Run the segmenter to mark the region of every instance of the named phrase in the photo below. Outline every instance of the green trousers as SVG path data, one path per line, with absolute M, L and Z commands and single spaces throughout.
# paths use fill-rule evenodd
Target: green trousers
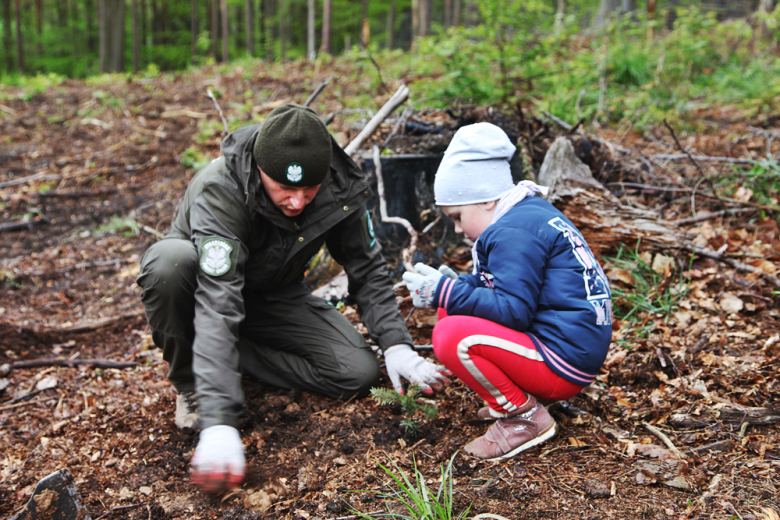
M 377 358 L 363 338 L 338 310 L 324 300 L 314 296 L 301 284 L 295 283 L 278 290 L 258 292 L 244 290 L 245 317 L 240 327 L 240 336 L 238 344 L 241 371 L 254 377 L 261 383 L 278 388 L 306 390 L 341 399 L 367 395 L 371 387 L 378 386 L 379 370 Z M 142 299 L 155 344 L 163 350 L 163 357 L 169 364 L 168 377 L 179 392 L 195 390 L 195 378 L 192 367 L 192 343 L 196 332 L 194 295 L 198 281 L 198 256 L 195 246 L 189 240 L 166 238 L 152 245 L 142 258 L 138 283 L 143 288 Z M 214 348 L 231 348 L 232 338 L 225 338 L 225 343 Z

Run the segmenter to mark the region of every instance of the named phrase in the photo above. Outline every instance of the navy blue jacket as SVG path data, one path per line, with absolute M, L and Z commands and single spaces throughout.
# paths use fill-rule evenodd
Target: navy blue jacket
M 576 384 L 585 386 L 593 381 L 604 361 L 611 341 L 612 325 L 611 294 L 606 276 L 581 234 L 565 216 L 544 199 L 533 197 L 521 201 L 482 233 L 477 243 L 479 274 L 462 275 L 453 280 L 445 276 L 440 279 L 434 301 L 450 315 L 467 315 L 483 318 L 529 335 L 550 369 L 560 376 Z

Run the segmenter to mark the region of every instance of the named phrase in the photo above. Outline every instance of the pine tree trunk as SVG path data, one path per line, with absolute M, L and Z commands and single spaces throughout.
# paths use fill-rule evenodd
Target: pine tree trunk
M 190 19 L 191 41 L 191 50 L 192 62 L 193 64 L 197 62 L 197 50 L 198 28 L 198 17 L 197 0 L 191 0 L 191 15 Z
M 124 72 L 124 14 L 125 4 L 124 0 L 100 0 L 100 21 L 99 26 L 100 32 L 99 43 L 100 69 L 101 73 Z
M 279 32 L 280 54 L 280 62 L 286 62 L 285 47 L 285 39 L 286 35 L 285 26 L 285 10 L 286 6 L 285 4 L 285 0 L 279 0 Z
M 460 26 L 462 21 L 462 9 L 463 7 L 462 0 L 453 0 L 452 25 L 456 27 Z
M 15 18 L 16 30 L 17 62 L 18 70 L 20 74 L 24 74 L 24 59 L 22 43 L 21 18 L 21 8 L 20 6 L 21 0 L 15 0 Z
M 12 24 L 11 9 L 10 4 L 12 0 L 3 0 L 4 16 L 4 42 L 6 62 L 6 69 L 9 74 L 13 71 L 14 66 L 13 59 L 13 39 L 11 31 Z
M 308 0 L 308 26 L 307 41 L 308 59 L 312 61 L 316 58 L 315 43 L 315 0 Z
M 647 18 L 649 22 L 647 30 L 647 37 L 648 41 L 652 41 L 654 38 L 654 28 L 652 24 L 656 18 L 656 0 L 647 0 Z
M 600 6 L 597 14 L 594 26 L 602 26 L 608 23 L 610 16 L 617 11 L 620 5 L 618 0 L 601 0 Z
M 228 34 L 229 36 L 228 27 L 228 15 L 227 0 L 221 0 L 221 14 L 222 36 L 222 59 L 223 63 L 228 63 L 228 53 L 229 43 Z
M 362 48 L 367 48 L 370 41 L 370 22 L 367 17 L 368 0 L 361 0 L 360 35 L 360 44 Z
M 429 4 L 428 0 L 418 0 L 419 10 L 420 8 L 419 17 L 419 31 L 420 36 L 424 37 L 428 35 L 429 31 L 430 15 Z
M 220 61 L 219 46 L 219 0 L 211 0 L 211 24 L 212 46 L 212 51 L 216 61 Z
M 132 15 L 133 57 L 133 71 L 137 74 L 139 70 L 139 42 L 138 21 L 138 17 L 137 0 L 132 0 Z
M 622 13 L 630 13 L 636 11 L 637 8 L 636 4 L 636 0 L 622 0 Z
M 273 13 L 273 0 L 264 0 L 265 34 L 265 51 L 267 60 L 272 61 L 274 60 L 273 23 L 272 21 Z
M 387 28 L 386 32 L 387 36 L 386 45 L 387 49 L 394 49 L 394 37 L 395 13 L 397 2 L 397 0 L 391 0 L 390 5 L 388 10 L 387 21 Z
M 420 32 L 420 26 L 419 11 L 420 9 L 419 4 L 421 0 L 412 0 L 412 37 L 411 45 L 412 49 L 416 49 L 416 42 Z
M 42 0 L 36 0 L 36 25 L 38 41 L 37 44 L 39 57 L 43 55 L 42 35 L 43 17 L 43 11 Z
M 254 42 L 253 29 L 253 9 L 252 0 L 245 0 L 245 8 L 246 30 L 246 51 L 249 56 L 253 56 L 254 52 L 253 51 Z
M 331 16 L 332 8 L 332 0 L 323 0 L 323 7 L 322 32 L 320 52 L 330 54 L 332 53 L 331 32 L 332 14 Z

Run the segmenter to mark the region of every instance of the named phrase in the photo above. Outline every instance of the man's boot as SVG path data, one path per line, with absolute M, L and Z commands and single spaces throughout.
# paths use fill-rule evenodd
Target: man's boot
M 486 434 L 476 439 L 465 446 L 464 451 L 471 455 L 482 459 L 495 460 L 511 457 L 527 449 L 542 443 L 555 435 L 556 431 L 556 424 L 543 405 L 537 402 L 534 396 L 528 394 L 528 401 L 516 410 L 497 420 L 488 430 Z
M 199 418 L 197 407 L 197 399 L 194 391 L 177 393 L 175 420 L 176 426 L 181 429 L 188 428 L 194 429 L 197 427 Z

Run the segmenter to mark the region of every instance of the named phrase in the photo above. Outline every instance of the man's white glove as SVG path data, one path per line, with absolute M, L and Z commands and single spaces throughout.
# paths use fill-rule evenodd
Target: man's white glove
M 449 380 L 444 376 L 452 374 L 444 367 L 431 363 L 423 358 L 407 344 L 400 344 L 389 347 L 384 353 L 386 368 L 394 388 L 400 395 L 404 393 L 402 378 L 406 379 L 412 384 L 418 385 L 422 392 L 427 395 L 433 395 L 434 389 L 440 392 L 445 384 L 449 384 Z
M 454 280 L 458 278 L 459 275 L 452 269 L 448 266 L 444 264 L 442 264 L 438 269 L 438 271 L 449 278 Z
M 225 425 L 218 425 L 201 430 L 200 438 L 191 462 L 192 472 L 191 482 L 207 492 L 216 493 L 238 486 L 243 480 L 245 475 L 245 466 L 244 447 L 238 431 L 233 427 Z
M 407 271 L 403 273 L 403 279 L 407 282 L 407 286 L 413 299 L 413 303 L 415 307 L 429 308 L 434 306 L 436 290 L 443 273 L 425 264 L 419 263 L 414 266 L 417 273 Z

